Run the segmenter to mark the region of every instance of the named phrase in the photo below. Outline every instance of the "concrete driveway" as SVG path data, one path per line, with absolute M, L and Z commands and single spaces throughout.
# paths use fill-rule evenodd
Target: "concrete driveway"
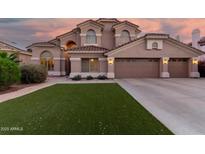
M 122 79 L 116 80 L 118 84 L 134 97 L 140 103 L 175 134 L 205 134 L 205 79 L 202 78 L 198 79 L 194 79 L 185 78 L 181 79 Z

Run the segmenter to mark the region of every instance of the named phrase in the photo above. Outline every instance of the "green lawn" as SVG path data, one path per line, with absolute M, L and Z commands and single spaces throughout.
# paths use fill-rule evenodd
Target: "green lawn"
M 5 102 L 0 104 L 0 134 L 55 134 L 57 135 L 64 134 L 118 134 L 173 134 L 169 130 L 147 111 L 138 103 L 125 91 L 119 86 L 113 83 L 114 84 L 60 84 L 49 87 L 19 98 Z

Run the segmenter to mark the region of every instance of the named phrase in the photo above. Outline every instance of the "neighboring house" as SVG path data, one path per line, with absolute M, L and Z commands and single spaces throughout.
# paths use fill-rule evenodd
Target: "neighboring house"
M 205 62 L 205 36 L 203 37 L 200 36 L 200 30 L 198 29 L 194 29 L 192 32 L 192 42 L 187 45 L 194 47 L 203 51 L 204 53 L 204 55 L 200 56 L 199 57 L 199 61 Z
M 199 77 L 198 68 L 198 62 L 197 57 L 204 53 L 200 50 L 194 48 L 172 38 L 167 34 L 149 33 L 139 37 L 140 31 L 138 26 L 128 21 L 121 22 L 116 19 L 107 19 L 103 18 L 96 20 L 88 20 L 77 25 L 76 28 L 71 31 L 56 37 L 56 38 L 47 42 L 34 43 L 26 48 L 32 51 L 32 62 L 38 64 L 40 63 L 45 65 L 48 69 L 49 75 L 63 75 L 67 74 L 71 77 L 78 75 L 85 77 L 89 75 L 95 77 L 99 75 L 105 75 L 109 78 L 124 78 L 147 77 L 157 78 L 160 77 L 164 78 L 171 77 Z
M 4 42 L 1 42 L 0 40 L 0 52 L 7 52 L 9 54 L 13 53 L 17 53 L 17 57 L 20 62 L 20 64 L 26 64 L 30 63 L 32 54 L 28 52 L 13 46 L 8 44 Z

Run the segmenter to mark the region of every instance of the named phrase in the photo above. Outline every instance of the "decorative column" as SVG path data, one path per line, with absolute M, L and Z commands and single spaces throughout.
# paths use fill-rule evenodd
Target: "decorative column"
M 71 72 L 69 77 L 71 78 L 75 76 L 76 75 L 80 75 L 81 73 L 81 58 L 70 58 L 71 66 Z
M 198 58 L 197 57 L 193 57 L 189 59 L 189 77 L 197 78 L 201 76 L 200 75 L 198 71 Z
M 115 61 L 114 57 L 109 57 L 107 58 L 108 66 L 108 70 L 107 77 L 113 79 L 115 77 L 114 70 L 114 61 Z
M 170 76 L 169 71 L 168 73 L 168 69 L 169 57 L 162 57 L 160 60 L 160 77 L 163 78 L 169 78 Z

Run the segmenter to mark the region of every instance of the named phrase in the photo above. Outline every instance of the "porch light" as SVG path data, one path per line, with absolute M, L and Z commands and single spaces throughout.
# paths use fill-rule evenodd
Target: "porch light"
M 198 59 L 192 59 L 192 64 L 193 64 L 197 65 L 198 63 Z
M 93 59 L 89 60 L 92 62 L 95 60 Z
M 108 62 L 109 64 L 113 64 L 114 63 L 114 59 L 110 58 L 109 57 Z
M 168 62 L 169 58 L 163 58 L 163 64 L 168 64 Z

